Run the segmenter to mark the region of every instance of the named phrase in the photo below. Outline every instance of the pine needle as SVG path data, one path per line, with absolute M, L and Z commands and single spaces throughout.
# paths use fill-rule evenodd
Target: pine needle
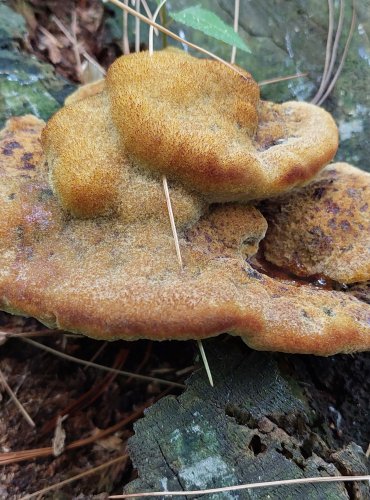
M 156 382 L 159 384 L 167 385 L 184 389 L 186 387 L 183 384 L 153 377 L 148 376 L 130 372 L 117 369 L 95 363 L 91 361 L 87 361 L 70 355 L 59 351 L 29 338 L 22 337 L 21 340 L 47 352 L 60 357 L 69 361 L 105 371 L 119 374 L 127 377 L 131 377 L 148 382 Z
M 239 22 L 240 4 L 240 0 L 235 0 L 234 9 L 234 29 L 235 33 L 238 33 Z M 230 59 L 231 64 L 235 64 L 236 54 L 236 46 L 234 45 L 233 44 L 231 56 L 231 61 Z
M 24 418 L 31 427 L 35 427 L 35 423 L 32 419 L 11 388 L 7 382 L 1 370 L 0 371 L 0 381 L 11 399 L 17 407 L 21 413 Z
M 323 477 L 317 477 L 293 479 L 287 480 L 269 481 L 265 482 L 251 483 L 240 485 L 200 490 L 184 491 L 185 490 L 177 491 L 145 492 L 119 495 L 112 495 L 107 498 L 112 499 L 119 499 L 140 497 L 171 496 L 195 496 L 207 494 L 225 493 L 227 492 L 261 488 L 282 486 L 304 484 L 335 482 L 345 482 L 366 481 L 370 481 L 370 475 L 366 475 L 362 476 L 345 476 Z
M 162 177 L 163 184 L 166 200 L 169 217 L 173 236 L 176 250 L 177 257 L 180 269 L 183 270 L 183 263 L 181 253 L 178 236 L 175 223 L 169 191 L 166 176 Z
M 211 387 L 214 387 L 214 384 L 212 375 L 207 358 L 205 352 L 204 347 L 201 340 L 198 340 L 197 342 L 205 368 Z
M 72 477 L 44 488 L 33 493 L 23 496 L 18 500 L 28 500 L 39 496 L 49 492 L 57 490 L 73 482 L 89 475 L 91 475 L 101 471 L 115 464 L 123 461 L 129 459 L 128 454 L 124 454 L 96 467 L 94 467 Z

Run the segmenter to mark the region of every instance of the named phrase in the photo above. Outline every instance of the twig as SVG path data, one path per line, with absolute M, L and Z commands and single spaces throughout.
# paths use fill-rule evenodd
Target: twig
M 57 350 L 28 338 L 21 338 L 21 340 L 45 351 L 55 355 L 72 362 L 84 365 L 106 371 L 119 374 L 125 376 L 129 377 L 133 377 L 139 380 L 154 382 L 165 385 L 174 386 L 172 387 L 186 388 L 183 384 L 166 380 L 143 375 L 125 371 L 120 370 L 103 365 L 98 364 L 93 362 L 84 360 L 61 352 Z
M 145 492 L 119 495 L 112 495 L 107 498 L 111 499 L 119 499 L 141 497 L 170 496 L 176 495 L 177 496 L 188 496 L 228 492 L 233 491 L 271 487 L 302 484 L 320 483 L 331 482 L 345 482 L 366 481 L 370 481 L 370 475 L 366 475 L 362 476 L 345 476 L 323 477 L 300 478 L 298 479 L 271 481 L 265 482 L 251 483 L 240 485 L 200 490 L 184 491 L 185 490 L 177 491 Z
M 58 27 L 70 42 L 73 46 L 74 40 L 73 36 L 59 19 L 54 15 L 52 15 L 51 18 L 53 21 Z M 91 56 L 83 49 L 79 46 L 78 49 L 81 54 L 87 60 L 93 65 L 105 76 L 106 72 L 104 68 Z
M 80 54 L 79 46 L 77 38 L 77 16 L 75 8 L 72 12 L 72 20 L 71 25 L 72 37 L 73 41 L 72 42 L 72 46 L 75 56 L 77 67 L 77 72 L 78 78 L 81 82 L 83 73 Z
M 57 483 L 49 486 L 30 494 L 28 494 L 20 498 L 20 500 L 27 500 L 61 488 L 64 486 L 89 475 L 91 475 L 101 471 L 115 464 L 128 459 L 130 457 L 126 454 L 118 457 L 96 467 L 88 469 L 81 473 L 77 475 Z
M 0 381 L 4 387 L 9 396 L 15 404 L 21 413 L 24 418 L 31 427 L 35 427 L 35 423 L 32 419 L 19 400 L 7 382 L 0 368 Z

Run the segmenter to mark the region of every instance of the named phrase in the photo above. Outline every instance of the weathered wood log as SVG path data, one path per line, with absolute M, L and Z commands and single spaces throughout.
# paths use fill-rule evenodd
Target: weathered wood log
M 369 462 L 360 446 L 352 443 L 339 450 L 329 426 L 323 425 L 326 417 L 319 412 L 319 402 L 312 403 L 317 387 L 315 371 L 326 372 L 322 367 L 327 365 L 327 371 L 335 358 L 320 359 L 306 356 L 291 356 L 250 351 L 236 339 L 220 338 L 206 343 L 207 354 L 215 381 L 215 388 L 210 387 L 204 370 L 200 370 L 189 379 L 187 391 L 179 397 L 166 397 L 153 406 L 135 426 L 136 433 L 130 440 L 129 449 L 134 465 L 138 470 L 139 478 L 131 483 L 124 492 L 203 489 L 253 482 L 321 476 L 369 474 Z M 295 499 L 303 496 L 309 499 L 321 499 L 370 498 L 370 484 L 322 484 L 291 486 L 209 495 L 205 498 L 246 498 Z M 327 401 L 325 406 L 330 407 L 334 403 Z

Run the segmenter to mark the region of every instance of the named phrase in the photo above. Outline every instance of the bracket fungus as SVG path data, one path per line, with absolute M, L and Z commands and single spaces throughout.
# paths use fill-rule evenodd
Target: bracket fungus
M 274 247 L 273 224 L 263 201 L 267 219 L 253 202 L 296 188 L 311 191 L 317 180 L 303 188 L 335 155 L 338 133 L 330 115 L 316 106 L 302 103 L 273 104 L 260 101 L 258 87 L 247 72 L 243 77 L 213 61 L 198 60 L 174 51 L 164 51 L 150 58 L 144 53 L 121 57 L 109 70 L 107 79 L 82 99 L 73 99 L 50 120 L 42 132 L 42 150 L 38 141 L 43 123 L 31 117 L 11 119 L 0 135 L 0 257 L 0 309 L 37 318 L 46 325 L 103 339 L 200 339 L 226 332 L 241 336 L 246 343 L 258 349 L 325 355 L 370 349 L 370 306 L 358 295 L 333 287 L 323 287 L 259 270 L 256 256 L 259 247 L 263 248 L 266 232 L 270 247 Z M 167 175 L 185 269 L 179 270 L 161 182 L 161 175 Z M 368 255 L 366 264 L 353 280 L 365 282 L 369 279 Z M 322 179 L 334 168 L 345 186 L 348 170 L 332 167 L 323 171 Z M 361 225 L 357 212 L 367 203 L 363 192 L 360 208 L 347 208 Z M 319 273 L 337 266 L 326 259 Z M 368 244 L 361 236 L 354 247 Z M 286 248 L 282 238 L 275 248 Z M 25 159 L 35 158 L 30 169 Z M 369 183 L 366 173 L 360 182 Z

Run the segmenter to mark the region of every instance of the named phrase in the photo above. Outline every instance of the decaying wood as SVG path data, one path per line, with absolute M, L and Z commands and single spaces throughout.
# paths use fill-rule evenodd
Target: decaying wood
M 278 355 L 249 351 L 235 339 L 220 339 L 207 342 L 207 354 L 215 377 L 215 388 L 210 388 L 204 371 L 199 371 L 190 378 L 186 392 L 178 398 L 172 396 L 164 398 L 146 412 L 146 416 L 135 425 L 136 435 L 130 439 L 130 454 L 140 477 L 130 484 L 125 492 L 211 488 L 260 481 L 334 475 L 369 474 L 369 461 L 361 447 L 353 443 L 337 448 L 328 428 L 319 424 L 326 420 L 311 401 L 316 389 L 314 372 L 310 377 L 306 365 L 309 357 Z M 289 486 L 250 492 L 233 492 L 222 498 L 294 499 L 302 497 L 310 499 L 366 499 L 370 494 L 370 485 L 356 483 L 352 485 L 324 484 Z M 319 361 L 330 365 L 336 357 Z M 221 498 L 215 494 L 206 498 Z

